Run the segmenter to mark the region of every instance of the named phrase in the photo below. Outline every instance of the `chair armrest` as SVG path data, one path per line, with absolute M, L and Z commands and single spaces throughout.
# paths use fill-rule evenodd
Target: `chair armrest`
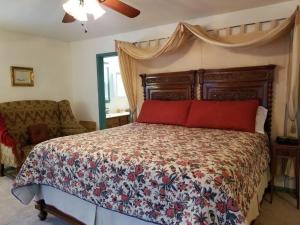
M 96 126 L 97 126 L 96 122 L 92 121 L 79 121 L 80 126 L 81 125 L 89 131 L 89 132 L 96 131 Z

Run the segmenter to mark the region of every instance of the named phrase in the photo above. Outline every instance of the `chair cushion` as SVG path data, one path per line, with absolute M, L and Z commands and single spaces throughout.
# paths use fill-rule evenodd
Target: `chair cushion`
M 32 125 L 28 127 L 28 134 L 30 139 L 30 143 L 33 144 L 37 144 L 45 141 L 49 139 L 49 132 L 47 124 L 35 124 L 37 125 Z

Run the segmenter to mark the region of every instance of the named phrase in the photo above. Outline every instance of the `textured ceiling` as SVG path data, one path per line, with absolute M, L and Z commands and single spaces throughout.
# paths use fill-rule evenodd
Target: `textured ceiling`
M 198 17 L 203 17 L 227 12 L 256 7 L 272 4 L 285 1 L 283 0 L 125 0 L 123 1 L 141 10 L 140 16 L 130 19 L 111 10 L 103 6 L 106 12 L 105 15 L 96 21 L 90 21 L 87 23 L 88 33 L 84 34 L 82 28 L 78 22 L 71 24 L 62 24 L 61 20 L 64 14 L 62 4 L 67 0 L 0 0 L 0 28 L 13 31 L 17 31 L 27 33 L 49 37 L 67 41 L 79 40 L 108 35 L 136 30 L 154 26 L 166 24 L 185 20 Z

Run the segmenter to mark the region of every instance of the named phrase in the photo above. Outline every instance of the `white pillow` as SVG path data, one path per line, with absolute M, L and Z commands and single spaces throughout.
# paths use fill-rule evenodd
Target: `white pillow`
M 259 106 L 257 110 L 256 118 L 255 131 L 258 133 L 264 134 L 265 132 L 264 127 L 267 116 L 268 111 L 265 107 L 261 106 Z

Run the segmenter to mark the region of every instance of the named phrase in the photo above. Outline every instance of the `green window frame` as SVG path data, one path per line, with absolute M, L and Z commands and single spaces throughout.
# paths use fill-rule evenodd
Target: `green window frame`
M 115 56 L 119 55 L 116 53 L 118 52 L 112 52 L 108 53 L 96 54 L 97 74 L 97 83 L 98 95 L 99 115 L 99 125 L 100 129 L 105 129 L 106 127 L 106 105 L 105 94 L 105 90 L 104 73 L 105 75 L 104 68 L 104 58 Z

